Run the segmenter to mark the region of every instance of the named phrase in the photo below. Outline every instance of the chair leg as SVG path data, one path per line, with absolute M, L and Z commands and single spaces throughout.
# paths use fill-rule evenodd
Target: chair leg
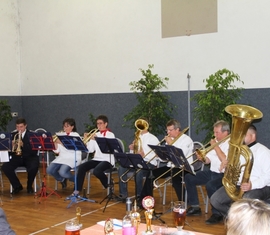
M 166 203 L 166 193 L 167 189 L 167 185 L 165 182 L 164 186 L 163 195 L 163 199 L 162 204 L 165 205 Z
M 90 193 L 90 186 L 91 188 L 90 181 L 91 174 L 90 170 L 87 174 L 87 181 L 88 179 L 87 184 L 87 195 L 91 194 Z

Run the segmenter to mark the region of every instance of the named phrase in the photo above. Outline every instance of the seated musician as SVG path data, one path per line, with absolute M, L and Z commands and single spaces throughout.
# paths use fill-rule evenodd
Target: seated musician
M 168 121 L 166 125 L 168 135 L 165 138 L 166 144 L 175 146 L 176 147 L 182 149 L 183 152 L 185 156 L 188 156 L 192 154 L 193 148 L 193 142 L 191 138 L 187 135 L 183 133 L 181 133 L 181 128 L 180 124 L 177 120 L 171 119 L 173 120 Z M 147 177 L 142 191 L 140 197 L 140 199 L 142 199 L 146 196 L 153 196 L 153 181 L 157 178 L 163 174 L 162 178 L 170 177 L 171 173 L 169 170 L 171 169 L 171 164 L 170 162 L 166 164 L 168 165 L 158 168 L 154 169 L 152 172 L 152 177 L 149 177 L 149 172 Z M 174 188 L 178 198 L 178 200 L 185 200 L 181 197 L 183 197 L 182 192 L 182 181 L 181 174 L 176 175 L 178 176 L 173 177 L 172 182 L 172 184 Z M 173 170 L 173 174 L 174 174 L 180 170 L 175 168 Z
M 196 175 L 188 174 L 185 175 L 185 183 L 188 197 L 188 201 L 190 205 L 187 211 L 187 216 L 194 216 L 201 215 L 201 209 L 199 205 L 199 201 L 197 189 L 196 185 L 205 185 L 209 199 L 213 194 L 214 192 L 222 186 L 222 180 L 224 173 L 224 166 L 222 165 L 226 160 L 229 148 L 229 141 L 230 127 L 228 123 L 222 120 L 216 122 L 213 126 L 213 130 L 215 138 L 210 141 L 211 146 L 208 148 L 214 147 L 206 155 L 203 160 L 198 154 L 198 159 L 204 162 L 204 164 L 210 164 L 210 169 L 202 171 L 197 171 Z M 205 222 L 210 225 L 214 221 L 219 221 L 223 218 L 216 216 L 212 216 Z M 216 215 L 216 210 L 212 206 L 212 213 Z M 217 145 L 220 140 L 222 142 Z
M 156 145 L 159 143 L 159 139 L 148 131 L 148 124 L 145 118 L 142 119 L 138 119 L 138 120 L 147 123 L 147 127 L 142 130 L 138 130 L 136 133 L 138 132 L 138 137 L 135 137 L 135 138 L 134 142 L 130 145 L 129 146 L 130 151 L 141 155 L 148 164 L 149 169 L 153 169 L 157 167 L 157 162 L 155 156 L 155 152 L 150 150 L 152 149 L 147 144 Z M 127 180 L 127 174 L 124 173 L 129 169 L 120 166 L 118 171 L 119 179 L 119 192 L 120 194 L 118 200 L 124 202 L 128 195 L 127 184 L 128 183 L 122 182 Z M 136 190 L 137 196 L 138 198 L 141 193 L 143 185 L 143 177 L 144 177 L 148 174 L 148 170 L 140 170 L 136 175 Z
M 81 151 L 76 151 L 67 149 L 65 147 L 62 143 L 57 137 L 55 141 L 54 140 L 55 148 L 54 152 L 59 155 L 50 163 L 50 164 L 47 169 L 48 174 L 53 176 L 56 180 L 60 182 L 64 190 L 67 186 L 67 179 L 72 182 L 74 182 L 75 178 L 74 174 L 71 173 L 71 169 L 75 167 L 75 153 L 76 155 L 76 166 L 79 166 L 81 163 L 81 155 L 82 155 Z M 71 136 L 80 136 L 76 131 L 76 123 L 74 119 L 72 118 L 66 118 L 63 122 L 63 133 L 59 133 L 62 135 Z
M 93 174 L 99 179 L 104 188 L 113 187 L 113 183 L 111 180 L 110 184 L 107 183 L 108 179 L 104 171 L 111 169 L 115 165 L 115 161 L 114 156 L 110 156 L 112 154 L 102 153 L 95 139 L 95 137 L 111 138 L 115 138 L 115 135 L 108 128 L 108 120 L 107 116 L 103 115 L 99 115 L 96 119 L 96 124 L 99 132 L 93 133 L 90 140 L 87 144 L 87 147 L 90 153 L 95 152 L 93 159 L 90 160 L 82 164 L 78 167 L 77 174 L 77 181 L 75 185 L 77 187 L 74 191 L 70 196 L 65 199 L 69 200 L 73 196 L 79 196 L 79 192 L 83 189 L 83 185 L 86 173 L 90 170 L 94 168 Z
M 244 192 L 243 198 L 260 199 L 260 200 L 267 201 L 270 197 L 270 150 L 265 146 L 257 142 L 256 141 L 257 135 L 257 131 L 255 125 L 251 125 L 248 130 L 246 134 L 244 139 L 244 143 L 249 147 L 253 154 L 253 158 L 254 160 L 252 169 L 250 175 L 249 181 L 241 183 L 240 189 Z M 229 196 L 223 186 L 214 193 L 210 199 L 212 205 L 216 210 L 218 214 L 221 218 L 226 217 L 230 207 L 233 200 Z M 242 164 L 246 161 L 241 157 L 240 160 Z M 242 182 L 242 179 L 239 179 L 239 182 Z
M 12 194 L 16 194 L 23 190 L 23 187 L 18 178 L 15 172 L 16 168 L 21 166 L 26 167 L 27 173 L 28 174 L 27 181 L 27 193 L 31 194 L 34 192 L 32 186 L 33 183 L 39 168 L 39 158 L 36 150 L 32 150 L 32 147 L 30 143 L 30 135 L 29 137 L 30 130 L 27 129 L 27 121 L 23 118 L 18 118 L 16 121 L 16 131 L 11 133 L 12 140 L 12 152 L 10 152 L 10 161 L 3 164 L 2 169 L 5 174 L 9 180 L 13 188 Z

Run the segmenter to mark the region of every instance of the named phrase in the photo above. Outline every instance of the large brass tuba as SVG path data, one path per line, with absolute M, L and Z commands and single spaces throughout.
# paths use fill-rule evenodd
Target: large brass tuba
M 251 171 L 253 164 L 253 155 L 250 149 L 245 145 L 243 145 L 243 141 L 247 131 L 250 125 L 253 120 L 262 118 L 263 115 L 261 111 L 253 107 L 245 105 L 233 104 L 235 105 L 230 105 L 225 108 L 226 112 L 232 115 L 232 119 L 231 136 L 229 143 L 228 159 L 228 164 L 227 164 L 222 182 L 228 195 L 231 199 L 235 201 L 241 198 L 244 192 L 240 190 L 238 186 L 240 178 L 241 173 L 243 170 L 243 175 L 241 183 L 244 183 L 249 181 Z M 241 155 L 245 158 L 245 163 L 241 165 L 240 158 Z
M 134 152 L 135 154 L 141 151 L 142 147 L 142 142 L 140 136 L 141 132 L 148 129 L 149 127 L 149 125 L 147 121 L 143 119 L 137 119 L 135 122 L 135 126 L 137 130 L 135 133 L 134 146 Z

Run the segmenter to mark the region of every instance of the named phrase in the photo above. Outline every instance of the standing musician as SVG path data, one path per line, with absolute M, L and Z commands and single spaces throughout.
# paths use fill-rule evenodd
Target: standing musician
M 59 155 L 50 163 L 50 164 L 47 169 L 47 174 L 52 175 L 55 179 L 61 183 L 63 189 L 67 187 L 67 179 L 72 182 L 76 181 L 75 180 L 75 177 L 71 172 L 70 170 L 75 167 L 75 150 L 70 150 L 65 148 L 65 147 L 62 143 L 58 138 L 57 137 L 55 141 L 54 140 L 55 148 L 54 152 Z M 59 134 L 66 136 L 80 136 L 76 131 L 76 123 L 74 119 L 72 118 L 66 118 L 63 122 L 63 130 L 64 132 Z M 80 165 L 81 163 L 81 155 L 82 155 L 81 151 L 76 151 L 76 166 Z
M 25 118 L 18 118 L 16 121 L 16 131 L 11 133 L 12 140 L 12 148 L 13 150 L 10 154 L 10 161 L 3 164 L 2 169 L 5 174 L 9 180 L 13 188 L 12 194 L 16 194 L 23 190 L 23 187 L 18 178 L 15 172 L 16 168 L 22 166 L 26 168 L 28 174 L 27 185 L 27 193 L 31 194 L 34 192 L 32 186 L 34 180 L 38 171 L 39 167 L 39 158 L 37 155 L 37 151 L 32 149 L 30 142 L 29 132 L 30 132 L 27 128 L 27 124 Z
M 166 125 L 166 130 L 168 134 L 165 138 L 166 144 L 175 146 L 176 147 L 182 149 L 183 152 L 185 156 L 188 156 L 192 154 L 193 148 L 193 142 L 191 138 L 187 135 L 183 133 L 181 133 L 181 127 L 180 123 L 176 120 L 172 119 L 172 120 L 168 121 Z M 163 174 L 162 179 L 168 177 L 172 174 L 168 171 L 171 169 L 171 164 L 169 161 L 165 166 L 157 168 L 152 171 L 153 177 L 154 178 L 148 176 L 146 179 L 143 189 L 140 196 L 140 199 L 142 199 L 146 196 L 153 196 L 153 180 L 154 180 Z M 182 181 L 180 176 L 178 174 L 178 176 L 172 178 L 172 184 L 174 188 L 178 198 L 178 200 L 183 200 L 182 197 Z M 173 170 L 173 174 L 174 174 L 180 170 L 174 168 Z M 166 171 L 169 173 L 165 174 L 164 174 Z
M 248 130 L 245 137 L 244 142 L 250 149 L 253 153 L 254 161 L 250 176 L 249 182 L 240 184 L 240 188 L 244 193 L 243 198 L 266 200 L 270 198 L 270 150 L 265 146 L 257 142 L 256 141 L 257 132 L 255 126 L 251 125 Z M 225 188 L 223 186 L 214 193 L 210 199 L 213 207 L 218 211 L 218 215 L 222 217 L 226 217 L 230 207 L 231 203 L 233 202 L 226 192 Z M 245 160 L 241 157 L 240 159 L 241 163 Z
M 156 145 L 159 143 L 159 139 L 148 131 L 148 125 L 147 121 L 143 118 L 144 119 L 138 119 L 139 121 L 147 123 L 147 127 L 140 131 L 139 132 L 138 140 L 135 139 L 131 145 L 129 145 L 129 147 L 130 151 L 141 155 L 148 164 L 149 169 L 154 169 L 157 165 L 157 163 L 154 151 L 151 151 L 151 148 L 147 144 Z M 127 180 L 127 174 L 124 173 L 129 169 L 120 166 L 118 171 L 119 179 L 119 190 L 120 196 L 119 194 L 118 200 L 122 201 L 124 202 L 128 195 L 127 184 L 128 183 L 122 182 Z M 148 171 L 146 170 L 140 170 L 136 175 L 136 191 L 138 197 L 141 193 L 143 185 L 143 177 L 147 175 Z M 138 150 L 134 149 L 137 145 L 140 146 Z M 141 142 L 140 143 L 140 144 L 133 143 L 137 141 Z M 122 179 L 120 177 L 125 174 L 126 175 L 122 177 Z
M 83 189 L 83 185 L 86 173 L 88 171 L 94 168 L 93 174 L 99 179 L 102 185 L 106 188 L 112 185 L 112 181 L 109 186 L 107 182 L 107 177 L 104 172 L 105 171 L 110 169 L 115 163 L 114 157 L 109 154 L 102 153 L 95 139 L 95 137 L 111 138 L 115 138 L 115 135 L 108 128 L 108 119 L 106 115 L 101 115 L 96 118 L 96 124 L 99 132 L 93 133 L 89 142 L 87 142 L 87 147 L 90 153 L 95 152 L 93 159 L 90 160 L 82 164 L 78 167 L 77 178 L 77 190 L 75 190 L 71 196 L 78 196 L 79 192 Z M 71 198 L 67 197 L 67 200 Z M 87 134 L 85 134 L 86 139 Z
M 228 153 L 229 147 L 229 142 L 228 138 L 217 146 L 217 142 L 221 141 L 225 138 L 230 134 L 230 127 L 228 123 L 222 120 L 216 122 L 213 126 L 213 130 L 215 138 L 210 141 L 211 146 L 214 146 L 212 150 L 208 152 L 204 160 L 199 155 L 197 156 L 199 160 L 204 162 L 204 164 L 210 164 L 210 169 L 202 171 L 197 171 L 196 175 L 188 174 L 185 175 L 185 184 L 187 192 L 188 197 L 188 201 L 190 205 L 187 211 L 187 216 L 194 215 L 201 215 L 201 209 L 199 206 L 199 202 L 197 190 L 197 185 L 201 185 L 205 184 L 209 199 L 215 191 L 222 186 L 222 178 L 224 174 L 224 169 L 225 165 L 223 165 L 226 161 Z M 205 222 L 208 224 L 213 222 L 211 221 L 217 218 L 211 218 Z M 212 213 L 215 214 L 215 208 L 212 208 Z

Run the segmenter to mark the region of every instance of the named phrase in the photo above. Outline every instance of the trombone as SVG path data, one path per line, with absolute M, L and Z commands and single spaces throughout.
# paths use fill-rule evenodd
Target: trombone
M 133 173 L 127 180 L 123 180 L 123 177 L 129 173 L 132 169 L 131 167 L 130 169 L 129 169 L 120 176 L 120 180 L 124 183 L 126 183 L 133 178 L 134 174 L 135 175 L 142 170 L 141 168 L 134 172 Z M 189 127 L 187 127 L 172 141 L 171 145 L 175 143 L 183 134 L 189 130 Z M 160 145 L 164 140 L 165 142 L 166 137 L 168 137 L 168 135 L 164 137 L 157 145 Z M 149 164 L 156 156 L 155 154 L 151 159 L 146 162 L 146 164 Z M 152 148 L 150 151 L 145 154 L 143 158 L 144 158 L 148 155 L 154 150 Z
M 206 159 L 205 158 L 206 154 L 216 147 L 217 146 L 224 142 L 229 138 L 230 138 L 230 135 L 228 135 L 221 140 L 210 146 L 206 148 L 205 147 L 210 144 L 210 141 L 202 147 L 200 149 L 196 149 L 192 154 L 185 158 L 188 159 L 194 155 L 195 153 L 201 157 L 203 162 L 205 162 Z M 169 178 L 165 180 L 160 184 L 159 185 L 157 181 L 160 179 L 174 168 L 173 166 L 172 168 L 171 168 L 158 177 L 153 181 L 153 184 L 155 188 L 159 188 L 163 186 L 167 183 L 174 177 L 182 172 L 185 169 L 181 169 Z M 193 161 L 190 165 L 191 165 L 198 161 L 199 160 L 197 157 L 197 159 Z

